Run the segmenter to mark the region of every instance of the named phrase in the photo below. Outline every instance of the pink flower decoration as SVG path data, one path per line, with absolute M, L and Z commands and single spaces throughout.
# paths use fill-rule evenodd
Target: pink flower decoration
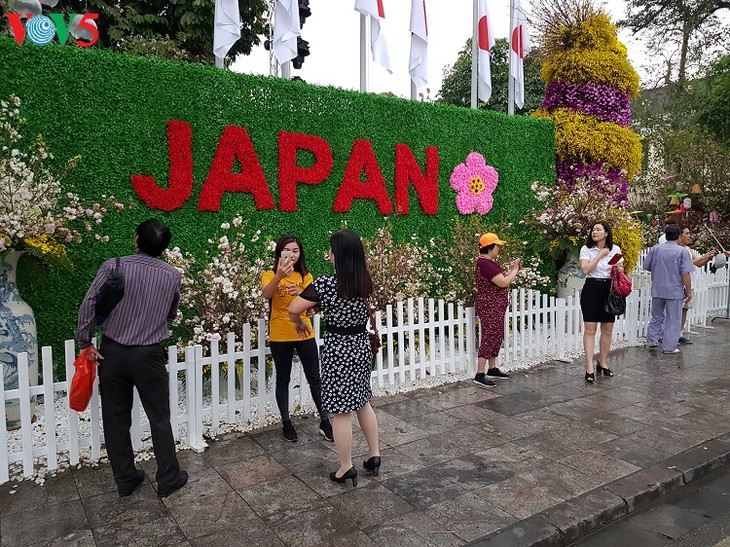
M 471 152 L 467 157 L 465 162 L 456 166 L 450 178 L 450 184 L 458 193 L 456 197 L 456 204 L 460 214 L 469 214 L 475 212 L 484 215 L 492 209 L 494 200 L 492 194 L 498 183 L 498 172 L 491 166 L 487 165 L 483 156 L 476 152 Z

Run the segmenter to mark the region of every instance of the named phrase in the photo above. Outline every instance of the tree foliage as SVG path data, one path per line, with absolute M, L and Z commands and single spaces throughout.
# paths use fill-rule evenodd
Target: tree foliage
M 467 107 L 471 106 L 471 84 L 472 40 L 469 38 L 452 66 L 444 69 L 442 86 L 438 98 L 438 102 Z M 508 98 L 508 43 L 506 39 L 497 39 L 493 48 L 491 60 L 492 96 L 488 102 L 479 102 L 479 108 L 493 110 L 506 113 Z M 525 106 L 522 110 L 515 106 L 515 113 L 524 115 L 530 113 L 539 107 L 544 97 L 545 86 L 540 78 L 541 60 L 541 51 L 534 48 L 525 58 L 524 63 L 525 87 Z
M 625 18 L 620 24 L 636 33 L 642 33 L 648 48 L 664 58 L 664 65 L 661 69 L 661 79 L 664 85 L 675 82 L 681 91 L 690 78 L 701 74 L 701 67 L 707 63 L 708 56 L 716 55 L 718 51 L 727 50 L 728 40 L 728 26 L 717 16 L 720 11 L 730 9 L 730 1 L 724 0 L 628 0 Z
M 698 109 L 698 119 L 701 125 L 708 129 L 718 141 L 726 145 L 730 145 L 730 54 L 720 59 L 711 66 L 705 83 L 707 87 Z

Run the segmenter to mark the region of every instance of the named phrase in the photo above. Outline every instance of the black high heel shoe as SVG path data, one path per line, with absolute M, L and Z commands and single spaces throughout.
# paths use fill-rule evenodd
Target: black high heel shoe
M 595 380 L 595 373 L 590 373 L 586 372 L 585 375 L 585 381 L 589 383 L 593 383 Z
M 330 472 L 329 476 L 332 481 L 338 483 L 346 483 L 347 480 L 352 480 L 352 485 L 353 487 L 357 486 L 357 471 L 354 466 L 350 469 L 340 477 L 336 477 L 336 472 Z
M 375 476 L 379 476 L 379 469 L 381 465 L 381 458 L 378 456 L 374 456 L 363 462 L 363 466 L 371 475 Z
M 606 367 L 602 367 L 599 363 L 596 363 L 597 369 L 599 371 L 605 376 L 608 377 L 612 377 L 615 375 L 614 374 L 610 369 Z

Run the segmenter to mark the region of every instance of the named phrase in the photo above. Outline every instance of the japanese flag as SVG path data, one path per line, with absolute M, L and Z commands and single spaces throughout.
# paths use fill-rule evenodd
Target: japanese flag
M 297 37 L 300 36 L 300 20 L 297 0 L 276 0 L 273 48 L 277 60 L 282 64 L 293 59 L 298 56 L 297 45 Z
M 514 8 L 511 17 L 511 22 L 512 26 L 510 36 L 510 77 L 514 78 L 514 88 L 515 104 L 520 108 L 524 108 L 524 79 L 523 60 L 525 56 L 531 49 L 529 33 L 528 33 L 526 17 L 521 4 L 521 0 L 514 0 Z
M 384 0 L 356 0 L 355 5 L 355 10 L 370 17 L 371 43 L 371 48 L 374 60 L 392 73 L 388 51 L 387 42 L 384 30 L 385 16 L 384 8 L 383 4 Z
M 240 26 L 241 26 L 238 0 L 215 0 L 213 52 L 215 56 L 220 59 L 224 59 L 228 52 L 234 44 L 241 36 Z
M 412 80 L 417 87 L 419 87 L 427 84 L 428 76 L 428 33 L 426 11 L 426 0 L 412 0 L 412 5 L 410 26 L 411 34 L 411 44 L 409 68 L 409 72 Z
M 491 71 L 490 61 L 491 51 L 495 43 L 494 33 L 492 27 L 492 20 L 489 13 L 487 0 L 479 0 L 478 9 L 478 21 L 477 30 L 478 34 L 477 38 L 478 42 L 478 98 L 483 101 L 488 101 L 492 94 Z

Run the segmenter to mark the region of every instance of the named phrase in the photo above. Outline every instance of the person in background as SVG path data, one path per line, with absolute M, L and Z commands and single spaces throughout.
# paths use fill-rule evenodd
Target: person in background
M 476 312 L 480 320 L 481 334 L 478 356 L 477 371 L 473 381 L 478 385 L 484 387 L 495 387 L 494 379 L 508 379 L 509 375 L 497 368 L 496 362 L 504 337 L 504 318 L 509 299 L 508 292 L 509 285 L 513 282 L 522 266 L 522 260 L 516 259 L 506 274 L 497 261 L 501 245 L 507 244 L 494 233 L 486 233 L 479 238 L 480 254 L 477 260 L 475 272 L 476 282 Z
M 120 258 L 120 268 L 124 278 L 124 295 L 102 324 L 103 334 L 100 349 L 91 348 L 91 357 L 97 361 L 106 450 L 120 497 L 129 496 L 145 479 L 145 473 L 135 467 L 133 450 L 130 435 L 133 388 L 137 388 L 140 399 L 149 420 L 154 452 L 158 467 L 156 475 L 158 496 L 166 497 L 183 487 L 188 482 L 188 473 L 180 470 L 175 450 L 175 443 L 170 422 L 169 379 L 166 367 L 167 355 L 160 343 L 171 335 L 166 324 L 177 315 L 181 277 L 177 269 L 158 259 L 169 244 L 172 232 L 160 220 L 147 220 L 138 226 L 135 239 L 137 254 Z M 82 349 L 90 346 L 96 323 L 96 297 L 116 262 L 113 258 L 102 264 L 80 307 L 76 337 Z
M 619 246 L 614 244 L 610 225 L 605 222 L 597 222 L 592 227 L 579 254 L 581 272 L 586 276 L 585 283 L 580 295 L 580 302 L 584 326 L 583 344 L 585 355 L 585 381 L 591 383 L 595 381 L 594 363 L 595 359 L 595 339 L 599 322 L 601 331 L 599 345 L 598 369 L 608 378 L 615 375 L 606 365 L 611 343 L 615 316 L 605 311 L 605 305 L 611 286 L 611 268 L 614 266 L 622 268 L 623 260 Z
M 665 233 L 662 233 L 659 238 L 658 240 L 658 244 L 663 244 L 667 241 Z M 677 225 L 677 221 L 673 220 L 674 219 L 670 219 L 665 222 L 665 228 L 671 225 Z
M 678 240 L 678 244 L 686 249 L 689 254 L 694 266 L 700 268 L 704 266 L 717 254 L 717 250 L 712 250 L 702 255 L 695 258 L 690 247 L 693 242 L 693 237 L 688 227 L 681 227 L 682 231 Z M 692 307 L 692 301 L 685 301 L 682 310 L 681 327 L 683 332 L 686 326 L 688 309 Z M 692 344 L 693 342 L 687 337 L 682 332 L 678 342 L 681 344 Z M 687 330 L 689 335 L 689 327 Z
M 288 315 L 288 307 L 292 300 L 304 290 L 312 281 L 313 277 L 307 268 L 303 247 L 299 238 L 293 235 L 287 235 L 280 238 L 276 245 L 274 253 L 274 269 L 264 272 L 261 281 L 263 297 L 270 302 L 269 329 L 270 348 L 276 371 L 276 400 L 282 420 L 282 430 L 284 439 L 290 442 L 296 442 L 299 438 L 289 416 L 289 388 L 294 352 L 298 355 L 320 418 L 319 432 L 328 441 L 333 441 L 332 427 L 327 415 L 322 408 L 318 349 L 308 316 L 301 318 L 310 330 L 310 335 L 304 338 L 299 335 Z
M 373 355 L 367 330 L 369 315 L 369 297 L 373 291 L 373 283 L 367 267 L 362 243 L 358 235 L 348 229 L 333 233 L 330 240 L 329 260 L 334 266 L 335 274 L 316 278 L 289 306 L 289 317 L 302 337 L 308 337 L 312 329 L 300 316 L 308 309 L 318 305 L 324 314 L 326 323 L 321 361 L 323 409 L 333 415 L 334 440 L 340 467 L 329 475 L 333 482 L 343 483 L 350 479 L 354 487 L 357 483 L 357 471 L 352 463 L 352 428 L 351 413 L 355 412 L 368 446 L 369 459 L 363 462 L 363 468 L 377 476 L 381 463 L 379 448 L 377 416 L 369 402 L 372 397 L 371 376 Z
M 665 231 L 667 242 L 651 248 L 644 260 L 643 266 L 644 270 L 651 272 L 652 286 L 651 318 L 647 331 L 647 344 L 649 348 L 657 348 L 659 339 L 662 339 L 662 349 L 664 354 L 677 354 L 681 353 L 677 346 L 682 327 L 681 322 L 683 301 L 690 302 L 692 298 L 692 282 L 690 274 L 694 269 L 690 253 L 677 243 L 682 231 L 678 225 L 669 225 Z

